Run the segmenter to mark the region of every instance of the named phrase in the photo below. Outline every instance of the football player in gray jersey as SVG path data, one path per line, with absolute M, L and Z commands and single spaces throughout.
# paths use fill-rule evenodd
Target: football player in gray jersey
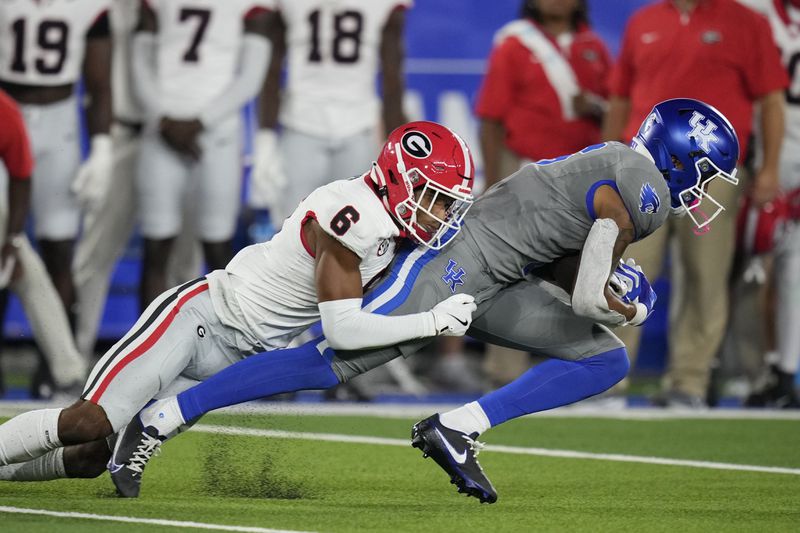
M 656 297 L 640 268 L 619 262 L 627 245 L 654 232 L 669 214 L 721 207 L 705 193 L 709 180 L 720 177 L 734 184 L 739 142 L 730 124 L 718 111 L 698 101 L 682 99 L 659 103 L 646 120 L 631 148 L 615 142 L 591 146 L 575 154 L 531 164 L 496 185 L 474 203 L 461 232 L 444 250 L 407 249 L 396 257 L 389 272 L 364 297 L 365 308 L 378 313 L 401 314 L 426 307 L 455 293 L 473 294 L 478 307 L 468 334 L 477 339 L 527 351 L 550 358 L 509 384 L 453 411 L 434 415 L 414 425 L 411 442 L 445 470 L 459 490 L 491 504 L 498 496 L 476 460 L 479 434 L 512 418 L 576 402 L 604 391 L 622 379 L 629 369 L 625 348 L 607 326 L 641 325 L 651 313 Z M 157 401 L 143 410 L 120 437 L 111 460 L 125 466 L 111 475 L 122 495 L 137 495 L 143 468 L 161 442 L 212 409 L 289 391 L 328 388 L 401 355 L 409 356 L 431 340 L 423 339 L 387 348 L 354 352 L 333 352 L 323 337 L 298 348 L 268 352 L 247 358 L 175 397 Z M 141 427 L 156 427 L 160 438 L 154 439 Z M 715 213 L 699 218 L 712 220 Z

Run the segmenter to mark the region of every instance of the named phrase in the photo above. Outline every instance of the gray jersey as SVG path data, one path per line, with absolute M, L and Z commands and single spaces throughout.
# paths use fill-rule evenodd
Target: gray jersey
M 478 199 L 467 215 L 464 230 L 476 243 L 497 281 L 510 283 L 518 280 L 531 270 L 560 258 L 580 252 L 595 218 L 593 206 L 594 193 L 600 185 L 610 185 L 618 191 L 629 213 L 635 227 L 635 240 L 640 240 L 653 232 L 665 222 L 669 212 L 669 193 L 666 182 L 658 170 L 647 158 L 621 143 L 611 142 L 590 147 L 570 156 L 530 164 L 503 180 Z

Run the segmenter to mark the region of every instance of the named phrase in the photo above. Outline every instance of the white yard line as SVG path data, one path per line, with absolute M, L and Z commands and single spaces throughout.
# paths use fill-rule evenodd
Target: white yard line
M 0 513 L 6 513 L 49 516 L 63 518 L 82 519 L 141 524 L 210 530 L 252 533 L 304 533 L 299 531 L 274 529 L 258 527 L 239 526 L 186 521 L 144 518 L 72 512 L 66 512 L 5 506 L 0 506 Z
M 800 468 L 777 467 L 676 459 L 618 454 L 610 454 L 499 445 L 487 445 L 485 451 L 491 452 L 563 458 L 582 459 L 677 466 L 696 468 L 778 474 L 800 475 Z M 201 424 L 193 427 L 191 430 L 205 433 L 320 441 L 410 447 L 410 440 L 401 439 L 322 433 L 296 432 Z

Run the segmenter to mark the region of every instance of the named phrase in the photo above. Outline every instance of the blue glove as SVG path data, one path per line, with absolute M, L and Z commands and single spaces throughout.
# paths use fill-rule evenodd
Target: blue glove
M 627 262 L 620 261 L 612 276 L 625 287 L 619 287 L 620 298 L 627 303 L 637 305 L 637 315 L 629 322 L 634 325 L 640 325 L 646 321 L 652 313 L 657 297 L 657 296 L 643 272 L 641 267 L 635 264 L 634 259 L 628 259 Z

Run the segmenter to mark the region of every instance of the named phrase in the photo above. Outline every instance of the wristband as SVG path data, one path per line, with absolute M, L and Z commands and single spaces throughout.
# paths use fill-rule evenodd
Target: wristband
M 635 326 L 641 325 L 647 318 L 649 313 L 647 308 L 643 303 L 636 302 L 636 314 L 627 324 Z

